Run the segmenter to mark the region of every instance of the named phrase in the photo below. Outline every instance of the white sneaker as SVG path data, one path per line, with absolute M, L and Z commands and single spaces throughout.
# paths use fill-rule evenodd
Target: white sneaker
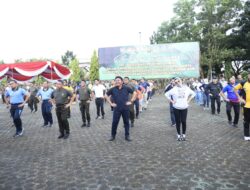
M 246 141 L 250 141 L 250 137 L 246 137 L 245 135 L 244 140 Z
M 20 131 L 18 135 L 21 136 L 23 135 L 24 128 L 23 127 L 21 133 Z
M 181 135 L 177 135 L 177 141 L 181 141 Z

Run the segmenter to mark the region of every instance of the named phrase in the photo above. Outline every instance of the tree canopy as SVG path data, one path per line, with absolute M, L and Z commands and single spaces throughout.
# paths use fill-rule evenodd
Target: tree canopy
M 171 20 L 163 22 L 159 27 L 157 31 L 153 33 L 150 39 L 151 44 L 172 43 L 179 42 L 200 41 L 201 57 L 201 75 L 206 77 L 213 73 L 220 74 L 225 71 L 225 75 L 229 76 L 230 74 L 238 75 L 244 68 L 249 67 L 250 55 L 250 7 L 250 0 L 246 1 L 236 0 L 179 0 L 174 7 L 175 16 Z

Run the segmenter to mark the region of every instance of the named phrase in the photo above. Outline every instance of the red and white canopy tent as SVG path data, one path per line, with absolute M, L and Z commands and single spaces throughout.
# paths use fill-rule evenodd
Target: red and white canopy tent
M 34 77 L 39 75 L 51 82 L 53 82 L 60 79 L 67 79 L 69 78 L 71 74 L 70 70 L 66 67 L 56 63 L 52 61 L 41 61 L 37 62 L 27 62 L 11 64 L 0 64 L 0 80 L 4 78 L 6 76 L 19 82 L 24 82 L 31 81 Z

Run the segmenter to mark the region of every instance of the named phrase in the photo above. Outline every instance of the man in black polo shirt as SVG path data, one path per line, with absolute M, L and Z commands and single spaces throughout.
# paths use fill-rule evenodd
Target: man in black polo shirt
M 56 113 L 58 121 L 60 134 L 58 138 L 60 139 L 61 138 L 67 139 L 69 136 L 70 132 L 68 120 L 67 121 L 68 115 L 68 109 L 71 105 L 74 99 L 74 98 L 73 94 L 69 91 L 63 88 L 63 82 L 62 80 L 58 80 L 56 86 L 57 87 L 55 91 L 53 92 L 51 96 L 52 100 L 53 103 L 56 104 Z M 68 104 L 68 100 L 69 96 L 71 99 L 69 103 Z
M 112 127 L 111 138 L 108 140 L 111 141 L 115 140 L 116 133 L 120 118 L 122 115 L 123 119 L 125 128 L 125 140 L 127 141 L 131 141 L 129 134 L 129 107 L 134 101 L 136 97 L 136 92 L 135 92 L 130 88 L 123 85 L 123 78 L 119 76 L 118 75 L 115 79 L 115 87 L 111 88 L 107 93 L 106 98 L 109 103 L 113 108 L 114 106 L 113 116 Z M 133 95 L 130 102 L 129 100 L 129 94 L 133 94 Z M 112 103 L 110 99 L 110 98 L 112 95 Z

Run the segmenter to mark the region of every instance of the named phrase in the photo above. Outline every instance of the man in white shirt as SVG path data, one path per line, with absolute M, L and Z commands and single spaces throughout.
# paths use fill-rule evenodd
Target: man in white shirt
M 104 97 L 106 89 L 100 82 L 100 80 L 96 79 L 95 82 L 95 84 L 92 89 L 93 95 L 95 96 L 95 100 L 97 111 L 97 115 L 96 119 L 100 118 L 100 112 L 101 110 L 102 118 L 103 120 L 104 118 L 105 113 L 104 110 Z

